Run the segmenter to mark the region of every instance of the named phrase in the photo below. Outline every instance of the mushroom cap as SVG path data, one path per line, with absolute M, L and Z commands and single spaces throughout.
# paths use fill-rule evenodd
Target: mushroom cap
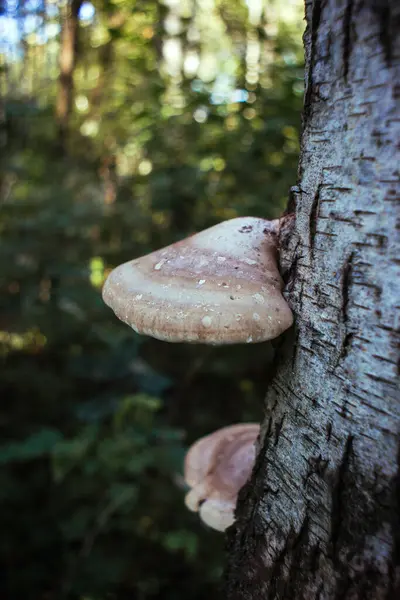
M 277 267 L 277 231 L 279 222 L 250 217 L 244 217 L 226 221 L 167 247 L 116 267 L 110 274 L 103 287 L 103 298 L 119 318 L 133 328 L 136 332 L 171 342 L 192 342 L 212 344 L 224 344 L 260 342 L 277 337 L 293 323 L 292 313 L 281 293 L 283 283 Z
M 202 438 L 193 444 L 186 455 L 184 473 L 186 483 L 192 488 L 186 496 L 185 503 L 188 508 L 195 512 L 199 511 L 201 519 L 212 528 L 222 532 L 233 523 L 236 504 L 238 493 L 249 477 L 255 461 L 255 442 L 259 434 L 260 428 L 258 424 L 238 424 L 225 427 L 209 435 Z
M 215 530 L 223 532 L 234 523 L 235 519 L 234 513 L 235 511 L 236 502 L 228 502 L 221 500 L 215 500 L 211 499 L 204 502 L 200 507 L 199 514 L 202 521 L 210 527 Z
M 212 433 L 202 437 L 191 445 L 185 457 L 184 472 L 185 481 L 190 487 L 194 487 L 203 481 L 210 472 L 210 466 L 213 470 L 217 458 L 224 456 L 223 452 L 227 450 L 231 451 L 235 444 L 240 443 L 244 440 L 249 439 L 254 442 L 256 440 L 260 430 L 259 424 L 253 423 L 240 423 L 227 426 L 219 429 Z

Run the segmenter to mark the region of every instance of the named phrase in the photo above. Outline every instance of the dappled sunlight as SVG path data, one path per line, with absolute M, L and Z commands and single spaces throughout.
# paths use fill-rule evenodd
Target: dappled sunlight
M 24 333 L 15 333 L 4 331 L 0 331 L 0 354 L 4 356 L 13 351 L 25 351 L 31 353 L 39 352 L 47 343 L 47 339 L 37 328 L 33 328 Z
M 91 284 L 95 287 L 99 288 L 103 285 L 105 278 L 105 271 L 104 262 L 101 257 L 95 257 L 90 260 L 90 276 L 89 276 Z

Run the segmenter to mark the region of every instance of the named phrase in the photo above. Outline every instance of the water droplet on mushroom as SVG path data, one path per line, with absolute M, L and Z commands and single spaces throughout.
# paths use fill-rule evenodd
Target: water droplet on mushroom
M 212 323 L 212 318 L 208 316 L 204 316 L 201 321 L 202 325 L 206 328 L 207 328 L 211 327 Z
M 265 300 L 263 296 L 261 294 L 257 293 L 252 296 L 256 303 L 260 304 L 264 304 Z
M 166 262 L 166 259 L 163 259 L 157 263 L 154 267 L 154 270 L 160 270 L 165 262 Z

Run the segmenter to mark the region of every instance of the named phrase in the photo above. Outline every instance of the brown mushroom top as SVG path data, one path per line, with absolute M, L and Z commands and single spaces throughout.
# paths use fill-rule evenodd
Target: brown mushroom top
M 148 335 L 164 341 L 222 344 L 261 342 L 278 336 L 293 323 L 292 312 L 281 294 L 282 282 L 277 265 L 277 228 L 279 222 L 250 217 L 245 217 L 226 221 L 165 248 L 121 265 L 113 270 L 106 281 L 103 290 L 104 301 L 112 308 L 118 317 L 139 333 Z
M 202 438 L 192 445 L 186 456 L 184 474 L 186 483 L 192 488 L 185 498 L 185 504 L 192 511 L 199 512 L 202 520 L 215 530 L 223 531 L 234 522 L 234 514 L 238 493 L 249 477 L 255 461 L 255 442 L 259 434 L 260 428 L 258 424 L 239 424 L 225 427 L 209 435 Z

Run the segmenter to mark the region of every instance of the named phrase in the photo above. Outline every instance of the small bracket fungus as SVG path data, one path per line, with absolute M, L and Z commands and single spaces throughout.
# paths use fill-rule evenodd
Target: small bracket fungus
M 260 426 L 256 424 L 237 424 L 220 429 L 213 433 L 201 438 L 191 446 L 185 458 L 184 475 L 186 483 L 192 488 L 185 498 L 185 504 L 191 511 L 198 512 L 202 521 L 215 530 L 223 531 L 234 522 L 234 514 L 238 493 L 250 476 L 255 460 L 255 443 L 260 431 Z
M 293 320 L 292 313 L 281 292 L 283 284 L 277 266 L 277 245 L 279 221 L 268 221 L 259 218 L 245 217 L 226 221 L 167 247 L 119 266 L 112 271 L 105 283 L 103 290 L 104 301 L 112 308 L 117 316 L 137 332 L 170 342 L 194 342 L 210 344 L 226 344 L 260 342 L 274 338 L 291 326 Z

